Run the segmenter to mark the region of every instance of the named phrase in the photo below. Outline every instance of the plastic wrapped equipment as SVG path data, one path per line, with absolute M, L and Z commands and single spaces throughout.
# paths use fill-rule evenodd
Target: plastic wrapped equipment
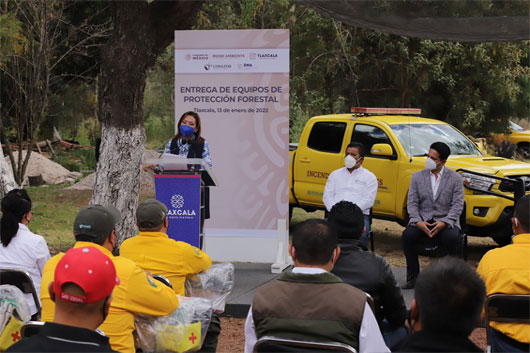
M 213 310 L 219 313 L 224 312 L 226 299 L 234 287 L 234 265 L 231 263 L 220 263 L 212 265 L 209 269 L 188 277 L 185 283 L 185 288 L 186 296 L 191 297 L 197 297 L 209 299 L 213 302 Z
M 31 319 L 30 309 L 28 304 L 22 291 L 15 286 L 11 285 L 0 285 L 0 332 L 2 332 L 4 328 L 13 313 L 20 321 L 26 322 Z
M 199 350 L 204 340 L 212 315 L 212 301 L 202 298 L 190 298 L 178 296 L 179 302 L 179 307 L 170 315 L 158 317 L 143 315 L 136 315 L 135 321 L 136 329 L 136 348 L 140 348 L 145 352 L 173 352 L 180 353 Z
M 28 322 L 31 318 L 30 309 L 28 304 L 22 291 L 15 286 L 11 285 L 0 285 L 0 351 L 4 351 L 21 338 L 20 334 L 20 330 L 24 323 Z

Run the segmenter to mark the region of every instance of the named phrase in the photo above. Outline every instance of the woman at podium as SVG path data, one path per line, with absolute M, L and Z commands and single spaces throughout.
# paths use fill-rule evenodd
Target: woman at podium
M 192 111 L 188 111 L 181 116 L 178 122 L 178 127 L 176 135 L 168 142 L 164 152 L 182 156 L 189 158 L 201 158 L 212 168 L 212 164 L 208 142 L 201 136 L 201 121 L 199 115 Z
M 176 135 L 169 141 L 165 149 L 164 153 L 169 153 L 182 156 L 188 158 L 202 158 L 208 165 L 211 169 L 212 164 L 208 142 L 201 136 L 201 123 L 200 116 L 195 112 L 189 111 L 182 114 L 177 125 L 178 127 Z M 202 234 L 203 230 L 204 220 L 210 218 L 210 210 L 209 205 L 210 201 L 209 192 L 209 187 L 205 186 L 201 188 L 201 205 L 205 205 L 202 209 L 200 221 L 200 233 Z M 202 250 L 202 235 L 200 247 Z

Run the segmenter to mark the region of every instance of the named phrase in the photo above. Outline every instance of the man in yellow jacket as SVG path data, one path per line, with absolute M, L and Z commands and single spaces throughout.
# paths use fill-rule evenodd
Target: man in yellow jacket
M 136 212 L 137 224 L 140 231 L 139 235 L 125 240 L 120 247 L 120 255 L 136 262 L 139 266 L 153 274 L 163 275 L 170 281 L 176 294 L 185 295 L 184 285 L 187 276 L 195 274 L 210 268 L 212 262 L 209 256 L 201 250 L 187 243 L 169 238 L 166 233 L 168 228 L 167 208 L 163 203 L 150 198 L 139 205 Z M 215 351 L 217 336 L 220 331 L 220 322 L 214 314 L 204 343 L 202 352 L 208 346 L 213 347 L 205 351 Z
M 209 268 L 212 262 L 209 256 L 201 250 L 187 243 L 169 238 L 166 233 L 168 228 L 167 207 L 157 200 L 149 199 L 139 205 L 136 212 L 137 224 L 140 231 L 139 235 L 125 240 L 120 247 L 120 255 L 134 261 L 142 268 L 154 274 L 162 275 L 169 279 L 176 294 L 185 295 L 184 285 L 187 276 L 198 273 Z
M 484 255 L 478 266 L 477 271 L 486 284 L 487 296 L 495 293 L 516 294 L 530 294 L 530 263 L 529 259 L 530 249 L 530 195 L 526 195 L 517 201 L 512 220 L 512 228 L 514 232 L 513 244 L 491 250 Z M 491 352 L 530 352 L 530 323 L 511 323 L 491 322 Z
M 174 292 L 169 288 L 155 280 L 131 260 L 123 257 L 115 257 L 111 254 L 116 245 L 115 223 L 121 218 L 118 210 L 111 206 L 92 205 L 84 208 L 77 215 L 74 224 L 74 233 L 76 240 L 74 248 L 87 247 L 97 248 L 113 260 L 121 284 L 114 288 L 113 297 L 108 316 L 99 328 L 109 337 L 112 348 L 117 351 L 124 353 L 135 352 L 133 333 L 135 329 L 134 318 L 136 314 L 142 314 L 158 316 L 168 315 L 178 307 L 178 300 Z M 47 289 L 49 284 L 54 280 L 54 274 L 57 264 L 65 254 L 61 253 L 48 260 L 43 271 L 40 297 L 42 302 L 42 321 L 52 322 L 55 308 Z

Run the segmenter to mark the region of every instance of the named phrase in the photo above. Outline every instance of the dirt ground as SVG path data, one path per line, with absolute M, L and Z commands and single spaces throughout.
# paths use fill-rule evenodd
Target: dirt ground
M 219 339 L 217 351 L 219 353 L 230 353 L 243 352 L 245 339 L 244 336 L 244 331 L 245 319 L 241 318 L 235 318 L 221 317 L 222 330 Z M 479 347 L 484 350 L 486 349 L 486 334 L 484 328 L 476 328 L 469 338 Z
M 394 222 L 382 220 L 374 219 L 372 225 L 372 231 L 374 235 L 374 249 L 376 253 L 384 257 L 391 266 L 398 267 L 406 267 L 405 259 L 403 254 L 401 237 L 404 227 Z M 474 237 L 468 236 L 467 256 L 468 258 L 467 262 L 472 266 L 476 268 L 482 256 L 489 250 L 496 247 L 496 243 L 489 237 Z M 291 226 L 304 220 L 310 218 L 324 218 L 324 211 L 306 212 L 300 208 L 295 208 L 293 214 Z M 420 265 L 424 267 L 430 263 L 433 259 L 429 257 L 420 256 Z

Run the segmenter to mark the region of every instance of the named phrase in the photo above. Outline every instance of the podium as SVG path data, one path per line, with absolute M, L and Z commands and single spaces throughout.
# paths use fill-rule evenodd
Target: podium
M 204 160 L 199 158 L 195 159 L 169 155 L 165 155 L 160 159 L 149 159 L 144 163 L 160 165 L 160 170 L 155 173 L 155 179 L 156 199 L 165 204 L 168 209 L 168 221 L 169 225 L 167 233 L 169 237 L 178 241 L 183 241 L 197 247 L 202 248 L 202 244 L 204 220 L 209 213 L 209 187 L 217 186 L 217 181 L 209 166 Z

